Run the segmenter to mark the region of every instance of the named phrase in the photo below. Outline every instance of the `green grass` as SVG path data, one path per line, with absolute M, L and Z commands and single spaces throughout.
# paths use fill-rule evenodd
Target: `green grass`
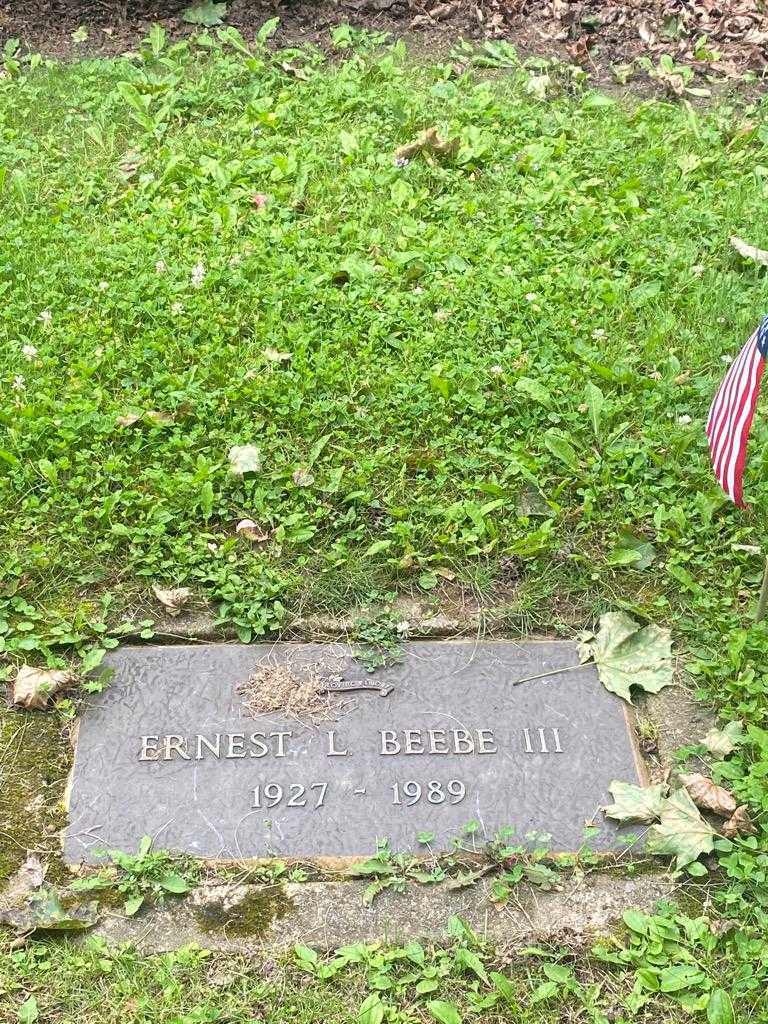
M 515 963 L 511 985 L 520 1010 L 505 1009 L 499 988 L 452 959 L 438 994 L 467 1019 L 542 1020 L 732 1020 L 707 1004 L 714 989 L 727 988 L 742 1020 L 764 1020 L 768 861 L 763 823 L 768 807 L 768 629 L 749 626 L 766 530 L 768 428 L 758 414 L 748 467 L 749 513 L 730 508 L 711 479 L 702 424 L 725 363 L 753 329 L 768 297 L 765 270 L 739 260 L 727 243 L 733 233 L 761 245 L 768 188 L 768 130 L 763 107 L 734 98 L 707 109 L 653 100 L 613 99 L 575 88 L 569 71 L 548 69 L 561 94 L 537 100 L 524 67 L 490 73 L 414 64 L 401 46 L 377 51 L 365 39 L 331 54 L 245 52 L 236 37 L 168 46 L 156 30 L 137 59 L 17 68 L 0 80 L 0 364 L 3 397 L 0 484 L 3 570 L 0 611 L 7 677 L 20 661 L 54 664 L 82 654 L 91 661 L 135 627 L 151 637 L 152 587 L 188 587 L 246 641 L 279 628 L 299 612 L 346 609 L 408 593 L 446 600 L 448 583 L 491 594 L 512 565 L 520 622 L 563 632 L 613 607 L 671 626 L 704 698 L 726 719 L 744 720 L 748 739 L 734 756 L 711 767 L 761 825 L 758 836 L 720 851 L 721 879 L 693 924 L 668 907 L 653 926 L 634 921 L 612 949 L 577 955 L 574 980 L 534 959 Z M 347 1021 L 382 1024 L 375 1004 L 357 1017 L 363 1000 L 380 991 L 388 1022 L 432 1019 L 411 981 L 386 984 L 403 966 L 342 965 L 331 973 L 281 962 L 266 980 L 259 962 L 184 952 L 165 958 L 36 944 L 0 957 L 0 999 L 30 1024 L 36 998 L 42 1021 Z M 394 151 L 431 125 L 461 142 L 456 156 L 396 165 Z M 260 448 L 260 469 L 242 478 L 229 472 L 228 451 L 243 444 Z M 262 545 L 236 535 L 236 523 L 247 516 L 270 534 Z M 4 711 L 3 740 L 18 758 L 17 724 Z M 739 920 L 739 934 L 714 927 L 722 918 Z M 388 631 L 380 621 L 361 631 L 362 640 Z M 42 771 L 25 751 L 25 773 Z M 31 841 L 27 820 L 14 842 Z M 45 780 L 58 800 L 53 769 Z
M 767 291 L 763 271 L 741 263 L 727 245 L 730 232 L 754 237 L 765 207 L 767 135 L 759 109 L 724 105 L 708 113 L 662 102 L 615 102 L 593 93 L 538 102 L 525 93 L 525 72 L 492 79 L 409 65 L 403 51 L 307 60 L 309 82 L 284 73 L 279 58 L 182 45 L 145 59 L 43 68 L 0 82 L 0 164 L 4 169 L 0 231 L 0 354 L 4 399 L 1 486 L 7 651 L 14 657 L 50 658 L 57 645 L 88 647 L 126 615 L 140 618 L 155 609 L 149 586 L 191 586 L 247 639 L 284 623 L 296 608 L 338 608 L 396 592 L 435 592 L 442 570 L 487 589 L 501 557 L 525 560 L 518 602 L 534 623 L 556 622 L 562 601 L 582 620 L 622 599 L 656 618 L 697 604 L 697 615 L 740 609 L 750 598 L 759 560 L 731 545 L 761 539 L 757 521 L 729 509 L 715 488 L 706 460 L 701 424 L 723 363 L 754 326 Z M 457 160 L 394 165 L 394 150 L 431 123 L 463 141 Z M 641 573 L 610 563 L 623 528 L 657 545 L 655 568 Z M 766 500 L 766 429 L 758 422 L 748 484 L 758 510 Z M 227 452 L 242 443 L 261 448 L 261 471 L 245 479 L 229 474 Z M 243 516 L 272 532 L 270 542 L 257 547 L 234 533 Z M 151 411 L 165 415 L 120 427 L 118 417 Z M 269 197 L 262 211 L 250 199 L 255 192 Z M 586 406 L 602 405 L 596 426 Z
M 466 1020 L 523 1024 L 549 1024 L 554 1021 L 617 1024 L 691 1021 L 709 1004 L 734 1009 L 739 1017 L 710 1017 L 717 1024 L 730 1020 L 764 1020 L 766 964 L 762 958 L 763 943 L 744 936 L 717 940 L 710 932 L 705 918 L 647 918 L 635 913 L 635 927 L 658 928 L 645 938 L 634 932 L 631 942 L 605 942 L 588 954 L 537 946 L 515 955 L 493 951 L 456 922 L 457 938 L 441 949 L 414 943 L 401 947 L 347 946 L 326 957 L 300 945 L 292 956 L 221 954 L 188 947 L 162 956 L 144 957 L 129 949 L 116 950 L 93 938 L 77 948 L 40 942 L 0 958 L 0 1004 L 13 1012 L 3 1020 L 25 1020 L 23 1006 L 31 1007 L 46 1024 L 80 1021 L 86 1024 L 242 1024 L 325 1021 L 331 1024 L 418 1024 L 462 1024 Z

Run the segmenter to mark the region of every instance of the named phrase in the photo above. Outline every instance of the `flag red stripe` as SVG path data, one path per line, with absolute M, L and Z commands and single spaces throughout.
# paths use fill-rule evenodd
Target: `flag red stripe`
M 744 371 L 754 344 L 754 334 L 744 347 L 735 361 L 731 366 L 723 382 L 725 390 L 721 397 L 719 392 L 712 409 L 717 405 L 712 424 L 708 431 L 713 462 L 717 464 L 722 448 L 724 433 L 727 432 L 734 405 L 739 400 Z
M 748 413 L 743 423 L 740 440 L 735 463 L 732 481 L 733 485 L 732 491 L 728 490 L 737 506 L 744 507 L 743 496 L 743 475 L 746 457 L 748 437 L 755 410 L 765 366 L 765 361 L 761 356 L 758 363 L 755 381 L 752 390 Z
M 713 459 L 715 474 L 730 495 L 731 490 L 722 483 L 731 460 L 734 446 L 738 439 L 738 426 L 745 407 L 748 403 L 755 382 L 756 366 L 761 358 L 756 345 L 753 346 L 739 374 L 738 383 L 725 420 L 724 419 L 722 434 L 713 451 Z
M 743 507 L 743 478 L 749 435 L 760 393 L 768 348 L 768 316 L 766 316 L 743 347 L 725 375 L 711 403 L 705 427 L 714 473 L 723 490 L 738 506 Z
M 738 385 L 744 365 L 748 357 L 751 343 L 747 343 L 731 366 L 723 382 L 723 394 L 719 394 L 713 406 L 714 412 L 711 426 L 708 431 L 713 460 L 718 450 L 723 429 L 726 423 L 734 401 L 738 393 Z

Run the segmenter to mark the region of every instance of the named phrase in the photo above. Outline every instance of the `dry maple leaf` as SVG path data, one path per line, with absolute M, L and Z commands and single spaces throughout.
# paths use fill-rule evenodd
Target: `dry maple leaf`
M 648 832 L 647 847 L 648 851 L 655 854 L 672 855 L 676 857 L 676 865 L 679 869 L 696 860 L 703 853 L 711 852 L 714 845 L 715 831 L 703 818 L 685 788 L 674 792 L 662 804 L 659 824 L 651 826 Z
M 18 670 L 13 688 L 13 703 L 29 709 L 44 709 L 47 704 L 49 697 L 73 681 L 74 677 L 69 670 L 50 670 L 38 669 L 24 664 Z
M 758 263 L 762 265 L 768 265 L 768 250 L 763 250 L 749 244 L 737 236 L 730 236 L 729 241 L 732 247 L 744 258 Z
M 168 610 L 171 615 L 178 615 L 183 607 L 190 599 L 192 595 L 190 588 L 185 588 L 163 589 L 153 585 L 152 590 L 157 600 Z
M 665 783 L 642 787 L 614 779 L 609 786 L 609 790 L 615 802 L 603 808 L 605 815 L 623 824 L 631 822 L 642 823 L 651 823 L 660 817 L 668 789 Z
M 742 805 L 737 808 L 732 815 L 723 825 L 721 830 L 723 835 L 727 838 L 734 838 L 740 835 L 752 835 L 757 833 L 757 829 L 750 819 L 748 811 L 747 805 Z
M 710 779 L 699 773 L 681 774 L 679 777 L 694 802 L 700 809 L 709 811 L 723 817 L 729 817 L 736 811 L 737 803 L 732 794 L 727 790 L 717 785 Z

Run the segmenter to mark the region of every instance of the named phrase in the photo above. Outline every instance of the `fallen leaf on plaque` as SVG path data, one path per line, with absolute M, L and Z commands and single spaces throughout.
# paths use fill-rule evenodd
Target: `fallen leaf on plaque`
M 659 819 L 668 788 L 665 784 L 643 787 L 619 781 L 612 781 L 609 790 L 615 802 L 604 809 L 605 815 L 621 823 L 650 823 Z

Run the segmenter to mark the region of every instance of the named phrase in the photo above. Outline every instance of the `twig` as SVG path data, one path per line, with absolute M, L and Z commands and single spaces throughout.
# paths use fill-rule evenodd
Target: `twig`
M 544 678 L 558 674 L 579 669 L 583 667 L 582 664 L 579 664 L 534 675 L 513 681 L 511 685 L 518 685 L 527 682 Z

